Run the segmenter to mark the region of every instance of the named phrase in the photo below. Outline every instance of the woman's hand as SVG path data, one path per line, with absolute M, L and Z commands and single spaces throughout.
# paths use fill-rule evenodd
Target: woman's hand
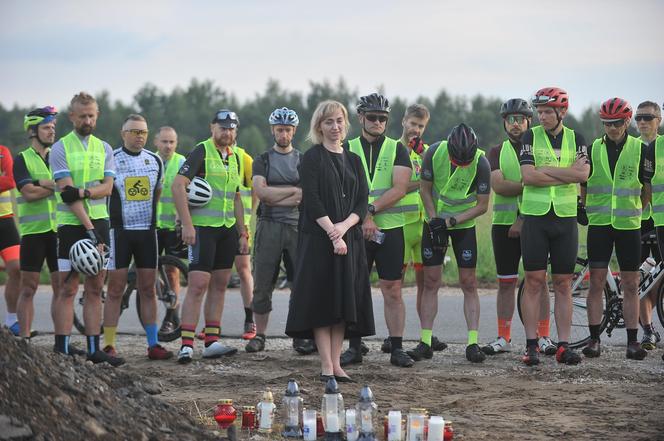
M 343 237 L 346 233 L 348 229 L 348 227 L 345 222 L 341 222 L 334 224 L 332 229 L 327 233 L 330 240 L 334 242 L 335 241 L 339 239 L 342 239 Z
M 338 239 L 335 241 L 333 241 L 334 250 L 334 254 L 341 255 L 346 255 L 348 251 L 347 246 L 344 240 L 342 239 Z

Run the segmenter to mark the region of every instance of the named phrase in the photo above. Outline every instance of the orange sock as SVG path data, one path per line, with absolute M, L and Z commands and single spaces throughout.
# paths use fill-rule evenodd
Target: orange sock
M 501 319 L 499 317 L 498 322 L 498 336 L 503 338 L 509 342 L 511 339 L 511 320 Z
M 538 323 L 538 336 L 541 337 L 549 336 L 549 329 L 550 325 L 549 323 L 549 319 L 544 319 L 546 320 L 540 320 Z

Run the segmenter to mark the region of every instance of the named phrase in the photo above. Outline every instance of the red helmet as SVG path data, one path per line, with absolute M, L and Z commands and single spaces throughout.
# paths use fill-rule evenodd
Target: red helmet
M 601 121 L 614 121 L 631 119 L 633 112 L 631 105 L 626 100 L 616 97 L 605 101 L 600 107 L 599 114 Z
M 569 99 L 568 94 L 564 89 L 556 87 L 546 87 L 538 90 L 534 95 L 531 100 L 533 106 L 543 106 L 563 108 L 567 109 L 569 106 Z

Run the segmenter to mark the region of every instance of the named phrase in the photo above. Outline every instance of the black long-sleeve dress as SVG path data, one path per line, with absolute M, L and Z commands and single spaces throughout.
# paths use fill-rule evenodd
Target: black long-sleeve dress
M 359 156 L 345 150 L 341 153 L 332 153 L 320 144 L 310 148 L 303 156 L 299 171 L 303 195 L 300 211 L 298 249 L 295 275 L 285 333 L 293 338 L 313 338 L 313 328 L 329 326 L 342 322 L 346 324 L 345 337 L 356 337 L 374 335 L 375 331 L 371 293 L 361 222 L 350 228 L 343 238 L 347 245 L 348 253 L 342 256 L 334 254 L 333 245 L 326 233 L 315 220 L 328 215 L 333 224 L 342 221 L 353 213 L 364 219 L 367 207 L 368 188 L 364 171 Z

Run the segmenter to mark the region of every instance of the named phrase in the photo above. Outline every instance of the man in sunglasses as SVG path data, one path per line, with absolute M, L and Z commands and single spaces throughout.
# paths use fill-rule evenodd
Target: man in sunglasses
M 559 363 L 576 364 L 580 362 L 580 356 L 568 347 L 571 330 L 572 312 L 571 279 L 574 270 L 578 247 L 577 210 L 577 184 L 587 180 L 589 171 L 585 140 L 581 135 L 563 125 L 569 106 L 569 98 L 566 91 L 557 87 L 546 87 L 537 91 L 530 102 L 536 109 L 541 124 L 526 131 L 523 136 L 519 160 L 524 187 L 522 195 L 521 212 L 525 217 L 521 233 L 521 249 L 524 268 L 526 272 L 523 311 L 527 342 L 527 348 L 522 360 L 528 366 L 539 364 L 539 352 L 537 332 L 541 291 L 546 290 L 547 268 L 550 260 L 556 304 L 556 323 L 558 339 L 556 354 L 556 359 Z
M 205 301 L 205 347 L 203 351 L 203 358 L 215 358 L 235 354 L 237 349 L 222 344 L 219 340 L 225 293 L 237 250 L 242 253 L 248 253 L 248 233 L 244 223 L 244 211 L 240 190 L 241 183 L 240 170 L 241 153 L 235 146 L 239 121 L 235 112 L 224 108 L 215 113 L 210 125 L 211 137 L 197 145 L 188 156 L 173 182 L 172 191 L 177 212 L 182 224 L 182 240 L 189 245 L 189 271 L 187 292 L 182 305 L 181 320 L 182 343 L 178 356 L 178 363 L 192 362 L 195 331 L 204 297 Z M 188 207 L 187 188 L 195 176 L 204 179 L 212 189 L 212 199 L 203 207 Z
M 385 317 L 390 337 L 383 343 L 383 351 L 391 353 L 390 361 L 394 366 L 409 367 L 414 364 L 412 358 L 403 350 L 402 343 L 405 320 L 405 307 L 401 293 L 404 249 L 403 227 L 406 223 L 406 212 L 416 213 L 419 209 L 418 204 L 406 205 L 403 201 L 411 175 L 412 164 L 407 149 L 398 141 L 385 136 L 390 109 L 389 102 L 382 94 L 375 93 L 360 97 L 357 112 L 362 131 L 360 136 L 349 141 L 345 147 L 360 157 L 364 166 L 369 187 L 368 213 L 362 225 L 364 235 L 368 266 L 372 268 L 375 261 L 385 305 Z M 362 362 L 362 346 L 360 338 L 352 338 L 348 350 L 341 355 L 341 366 Z
M 163 164 L 158 155 L 144 148 L 148 138 L 148 127 L 145 118 L 138 114 L 131 114 L 125 119 L 121 131 L 123 145 L 114 151 L 114 158 L 116 165 L 116 175 L 112 192 L 109 202 L 109 211 L 111 227 L 110 256 L 108 267 L 109 271 L 107 296 L 104 306 L 104 352 L 116 356 L 116 336 L 122 298 L 127 284 L 128 268 L 133 259 L 136 268 L 137 280 L 137 290 L 140 297 L 141 316 L 148 343 L 147 354 L 150 360 L 164 360 L 172 357 L 173 353 L 158 344 L 157 305 L 155 286 L 156 282 L 158 250 L 156 227 L 157 202 L 161 194 L 163 175 Z
M 649 189 L 645 186 L 650 183 L 652 172 L 652 160 L 647 158 L 647 149 L 640 140 L 627 134 L 633 111 L 631 105 L 625 100 L 616 97 L 603 102 L 598 113 L 606 131 L 604 136 L 594 141 L 588 150 L 590 169 L 588 181 L 581 184 L 581 200 L 585 205 L 589 223 L 587 239 L 587 247 L 590 270 L 590 283 L 587 301 L 587 310 L 590 340 L 582 352 L 588 358 L 599 357 L 601 353 L 600 338 L 600 328 L 603 315 L 603 293 L 609 264 L 614 248 L 620 268 L 621 287 L 624 295 L 623 312 L 627 334 L 627 346 L 626 355 L 628 359 L 642 360 L 648 354 L 641 346 L 637 339 L 639 312 L 638 286 L 639 278 L 642 209 L 649 197 Z
M 635 118 L 641 141 L 649 146 L 648 148 L 654 162 L 657 148 L 659 143 L 660 157 L 664 157 L 664 137 L 657 134 L 661 123 L 661 108 L 657 103 L 650 101 L 644 101 L 637 106 Z M 643 331 L 643 336 L 641 342 L 642 347 L 647 350 L 654 350 L 661 339 L 659 332 L 655 328 L 652 321 L 653 310 L 658 291 L 657 286 L 640 300 L 640 321 Z M 664 212 L 653 213 L 650 204 L 645 209 L 642 217 L 641 232 L 642 236 L 655 230 L 655 217 L 659 227 L 664 226 Z M 651 254 L 658 263 L 661 259 L 660 244 L 643 245 L 641 251 L 641 261 L 645 260 Z M 652 199 L 658 198 L 660 202 L 664 194 L 664 188 L 660 185 L 664 180 L 660 174 L 653 184 Z M 664 241 L 664 234 L 659 233 L 657 238 Z M 664 159 L 658 162 L 664 164 Z M 652 165 L 654 170 L 654 163 Z

